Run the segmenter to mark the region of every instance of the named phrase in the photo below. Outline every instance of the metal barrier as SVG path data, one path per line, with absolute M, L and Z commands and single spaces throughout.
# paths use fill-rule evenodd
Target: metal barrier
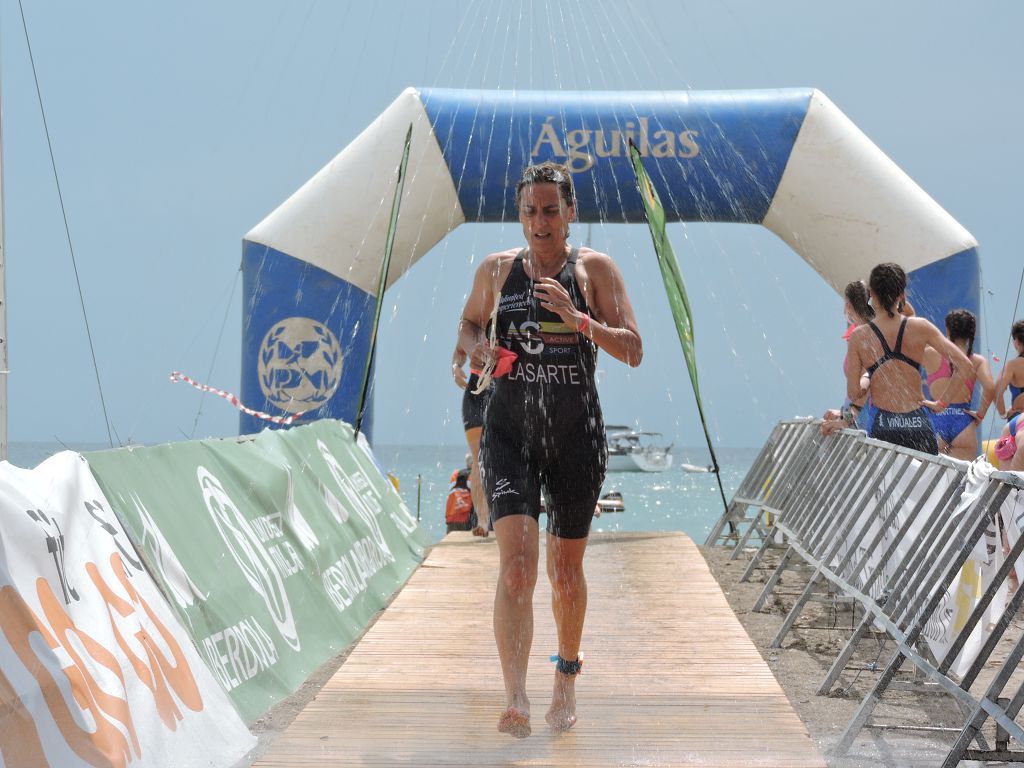
M 799 474 L 808 467 L 814 445 L 821 440 L 817 423 L 809 419 L 798 419 L 777 424 L 734 495 L 725 512 L 714 525 L 705 542 L 705 546 L 731 544 L 733 548 L 732 557 L 736 557 L 746 549 L 752 538 L 765 545 L 770 541 L 768 534 L 771 524 L 769 520 L 799 486 Z M 767 505 L 770 498 L 772 506 Z
M 783 572 L 799 561 L 810 567 L 810 576 L 770 645 L 778 648 L 818 589 L 823 588 L 861 606 L 865 613 L 824 678 L 817 693 L 828 694 L 873 624 L 895 642 L 896 650 L 871 691 L 860 704 L 833 752 L 844 755 L 864 727 L 887 727 L 868 723 L 873 710 L 905 662 L 911 662 L 918 676 L 952 697 L 965 717 L 957 738 L 942 766 L 956 766 L 962 759 L 1024 761 L 1024 753 L 1008 750 L 1009 736 L 1024 743 L 1024 729 L 1014 721 L 1024 704 L 1024 683 L 1008 698 L 1001 696 L 1024 654 L 1024 634 L 1017 638 L 983 693 L 971 691 L 1024 600 L 1024 588 L 1018 590 L 1001 611 L 1008 575 L 1024 549 L 1024 534 L 1019 537 L 1001 562 L 1000 527 L 1024 528 L 1024 476 L 926 454 L 868 438 L 850 429 L 826 438 L 817 437 L 819 422 L 784 422 L 776 427 L 722 520 L 747 521 L 747 540 L 761 513 L 770 510 L 774 521 L 758 535 L 762 542 L 741 579 L 747 580 L 777 537 L 787 545 L 753 607 L 759 611 L 773 593 Z M 980 730 L 990 717 L 996 724 L 996 747 L 990 750 Z M 752 520 L 742 512 L 751 506 L 759 509 Z M 722 524 L 713 538 L 721 539 Z

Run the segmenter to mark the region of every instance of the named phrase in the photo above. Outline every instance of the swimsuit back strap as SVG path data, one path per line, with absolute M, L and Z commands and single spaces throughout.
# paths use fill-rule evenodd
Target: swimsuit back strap
M 902 355 L 902 345 L 904 332 L 907 324 L 907 318 L 904 317 L 899 328 L 894 348 L 893 350 L 895 355 Z
M 889 346 L 883 334 L 873 321 L 869 321 L 868 325 L 878 338 L 880 342 L 885 355 L 891 355 L 892 351 Z
M 893 357 L 907 364 L 916 369 L 920 370 L 921 364 L 902 352 L 903 335 L 908 321 L 905 317 L 901 323 L 898 333 L 895 348 L 893 353 Z M 950 363 L 950 370 L 952 376 L 952 366 Z

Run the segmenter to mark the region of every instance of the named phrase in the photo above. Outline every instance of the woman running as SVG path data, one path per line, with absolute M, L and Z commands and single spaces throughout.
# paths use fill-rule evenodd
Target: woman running
M 498 730 L 521 738 L 530 734 L 530 704 L 525 687 L 533 635 L 533 597 L 539 558 L 539 520 L 542 485 L 547 499 L 547 573 L 552 585 L 552 607 L 559 640 L 552 700 L 545 719 L 554 730 L 566 730 L 576 723 L 575 677 L 581 669 L 579 650 L 587 602 L 583 562 L 590 526 L 606 469 L 607 451 L 595 380 L 597 348 L 632 366 L 639 365 L 644 350 L 620 271 L 608 255 L 568 245 L 569 223 L 575 218 L 575 198 L 569 169 L 553 162 L 528 167 L 516 187 L 515 198 L 527 246 L 488 255 L 479 267 L 459 325 L 459 344 L 474 368 L 495 371 L 495 387 L 485 414 L 480 457 L 482 473 L 499 550 L 499 571 L 494 608 L 494 632 L 506 690 L 506 706 L 498 720 Z
M 959 372 L 971 370 L 971 363 L 963 351 L 943 336 L 936 327 L 924 318 L 903 316 L 907 283 L 905 270 L 895 263 L 882 263 L 873 268 L 869 280 L 869 290 L 876 316 L 874 320 L 853 330 L 848 342 L 847 390 L 852 410 L 861 410 L 867 398 L 860 379 L 866 372 L 870 378 L 870 395 L 875 411 L 868 431 L 871 437 L 932 454 L 939 453 L 936 438 L 923 399 L 920 361 L 928 344 L 948 356 L 955 368 L 954 381 L 963 376 Z
M 995 400 L 998 414 L 1008 420 L 1024 412 L 1024 320 L 1019 320 L 1011 326 L 1011 340 L 1017 354 L 1015 358 L 1009 360 L 1005 363 L 995 387 Z M 1008 409 L 1004 406 L 1003 392 L 1008 389 L 1010 394 L 1010 404 Z
M 962 376 L 955 378 L 949 358 L 931 347 L 926 347 L 923 362 L 926 371 L 930 400 L 925 400 L 938 441 L 940 452 L 967 461 L 973 461 L 979 454 L 977 426 L 984 418 L 994 395 L 994 383 L 986 357 L 972 352 L 976 330 L 976 318 L 970 311 L 958 309 L 946 314 L 945 323 L 948 339 L 965 353 L 971 363 L 971 369 L 962 372 Z M 980 381 L 982 388 L 982 398 L 977 412 L 970 409 L 975 386 Z

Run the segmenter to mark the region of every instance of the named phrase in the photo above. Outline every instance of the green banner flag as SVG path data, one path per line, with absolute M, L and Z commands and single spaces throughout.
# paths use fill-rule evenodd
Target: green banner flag
M 700 396 L 691 309 L 679 267 L 667 235 L 665 212 L 655 188 L 644 167 L 639 149 L 630 141 L 629 146 L 632 165 L 645 210 L 655 251 L 691 381 L 698 411 L 724 508 L 728 508 L 717 460 L 708 429 Z
M 699 408 L 701 407 L 691 310 L 680 270 L 666 232 L 666 221 L 663 207 L 657 192 L 644 168 L 639 150 L 630 142 L 630 156 L 641 194 L 655 250 L 678 334 Z
M 297 689 L 312 671 L 356 639 L 421 561 L 428 541 L 391 484 L 381 475 L 367 446 L 345 423 L 323 420 L 290 430 L 265 430 L 251 440 L 207 440 L 84 454 L 91 470 L 147 567 L 168 597 L 198 649 L 244 719 L 250 722 Z

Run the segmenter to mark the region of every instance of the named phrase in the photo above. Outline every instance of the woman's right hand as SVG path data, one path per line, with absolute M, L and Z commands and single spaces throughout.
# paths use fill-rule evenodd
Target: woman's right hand
M 471 369 L 480 371 L 484 370 L 488 362 L 497 362 L 497 354 L 496 347 L 492 347 L 486 339 L 477 343 L 472 350 L 470 356 L 470 365 Z
M 453 361 L 452 366 L 452 372 L 455 383 L 460 389 L 465 389 L 468 383 L 467 377 L 462 365 Z

